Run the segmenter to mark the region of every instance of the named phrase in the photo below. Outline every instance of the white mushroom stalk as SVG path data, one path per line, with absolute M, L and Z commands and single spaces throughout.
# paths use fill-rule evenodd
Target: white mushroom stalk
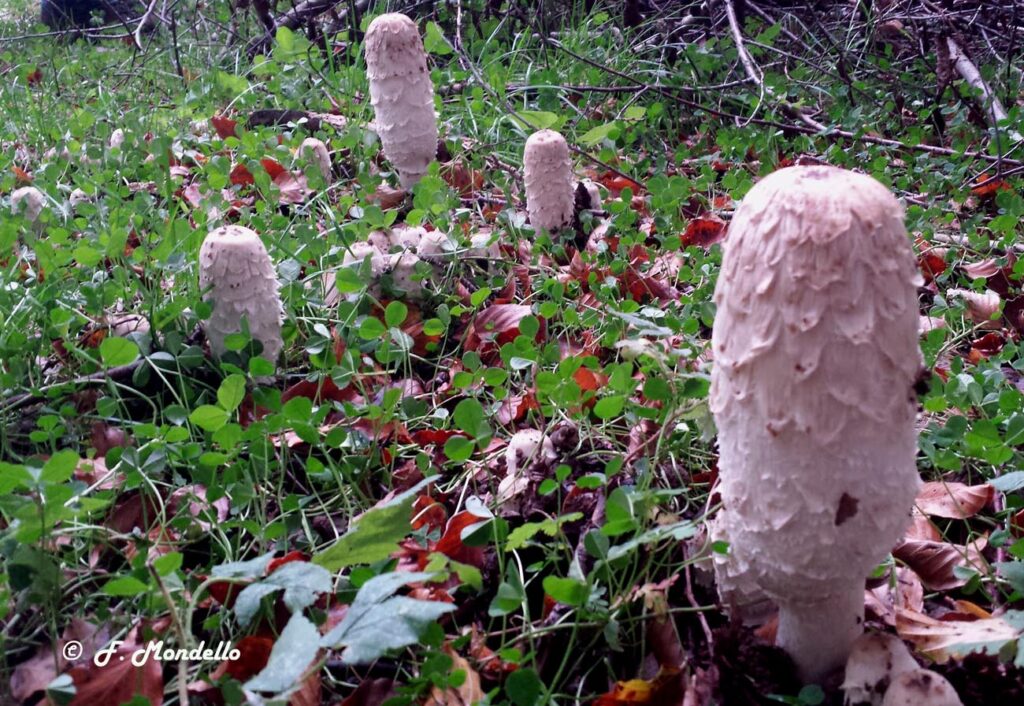
M 260 356 L 275 362 L 283 347 L 281 328 L 282 309 L 275 270 L 268 253 L 258 235 L 250 229 L 236 225 L 226 225 L 211 231 L 204 240 L 200 252 L 200 287 L 212 305 L 212 312 L 204 327 L 211 350 L 218 357 L 226 352 L 225 337 L 243 331 L 242 318 L 247 321 L 251 338 L 260 342 L 264 348 Z
M 914 381 L 924 365 L 918 346 L 916 289 L 921 280 L 897 200 L 879 183 L 868 177 L 828 166 L 786 168 L 767 176 L 749 192 L 733 218 L 715 294 L 717 312 L 713 334 L 714 363 L 710 400 L 719 433 L 722 511 L 715 528 L 730 541 L 729 555 L 717 565 L 722 588 L 757 586 L 780 606 L 778 644 L 793 656 L 804 678 L 814 682 L 844 664 L 854 641 L 862 633 L 864 579 L 882 559 L 907 526 L 917 487 Z
M 542 130 L 532 134 L 527 140 L 524 150 L 524 177 L 526 189 L 527 209 L 531 223 L 538 231 L 542 229 L 552 233 L 570 224 L 573 219 L 575 201 L 569 148 L 563 136 L 554 130 Z
M 376 131 L 380 137 L 384 153 L 397 172 L 402 188 L 410 188 L 426 173 L 436 154 L 438 137 L 432 82 L 427 66 L 426 56 L 417 26 L 408 16 L 398 13 L 380 15 L 370 23 L 366 33 L 364 47 L 371 101 L 374 108 Z

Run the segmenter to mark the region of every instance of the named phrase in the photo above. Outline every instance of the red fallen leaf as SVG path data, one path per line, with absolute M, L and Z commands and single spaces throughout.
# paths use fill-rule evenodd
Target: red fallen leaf
M 506 661 L 497 653 L 486 644 L 486 636 L 474 625 L 471 630 L 471 639 L 468 654 L 478 666 L 479 670 L 494 680 L 498 680 L 518 669 L 519 665 L 513 662 Z
M 733 205 L 733 201 L 730 195 L 718 195 L 713 198 L 712 207 L 717 210 L 723 210 L 731 208 Z
M 484 180 L 481 172 L 469 169 L 459 161 L 451 161 L 441 165 L 439 173 L 444 180 L 463 197 L 471 196 L 474 192 L 483 188 Z
M 276 180 L 281 175 L 287 173 L 287 170 L 280 163 L 273 159 L 269 158 L 264 158 L 260 160 L 261 164 L 272 180 Z
M 221 605 L 229 608 L 233 607 L 238 595 L 244 587 L 244 584 L 231 583 L 223 581 L 218 581 L 208 585 L 207 590 L 215 601 Z
M 919 268 L 926 282 L 933 282 L 937 277 L 945 272 L 948 265 L 941 251 L 934 249 L 929 249 L 922 253 L 918 261 Z
M 918 509 L 926 515 L 957 519 L 964 519 L 974 516 L 991 500 L 994 490 L 991 485 L 968 486 L 957 482 L 926 482 L 919 492 L 915 502 Z
M 358 393 L 351 384 L 340 390 L 331 378 L 324 378 L 318 381 L 304 380 L 293 385 L 283 392 L 281 398 L 282 404 L 296 397 L 303 397 L 311 400 L 316 404 L 323 404 L 324 400 L 339 402 L 352 401 L 358 397 Z
M 279 191 L 279 199 L 281 203 L 288 204 L 297 204 L 304 203 L 308 197 L 312 192 L 308 187 L 304 174 L 296 174 L 286 171 L 284 171 L 274 178 L 273 182 Z
M 35 68 L 34 70 L 25 75 L 26 84 L 30 86 L 34 86 L 39 84 L 41 82 L 43 75 L 39 68 Z
M 545 621 L 558 605 L 556 600 L 546 593 L 545 593 L 543 598 L 542 611 L 542 617 Z
M 413 518 L 411 523 L 414 530 L 418 530 L 426 526 L 431 530 L 441 531 L 445 526 L 447 519 L 447 512 L 443 505 L 428 495 L 424 494 L 416 498 L 413 505 Z
M 1005 180 L 993 178 L 986 173 L 982 173 L 975 181 L 975 186 L 971 189 L 971 193 L 981 200 L 993 199 L 999 191 L 1013 189 Z
M 161 662 L 155 659 L 149 659 L 140 667 L 133 664 L 130 658 L 136 650 L 146 648 L 133 641 L 121 646 L 104 666 L 100 667 L 91 662 L 73 667 L 68 671 L 74 682 L 75 695 L 68 706 L 96 706 L 100 704 L 119 704 L 131 701 L 136 695 L 140 695 L 153 706 L 160 706 L 163 702 L 163 668 Z
M 17 183 L 22 184 L 32 184 L 34 177 L 30 173 L 15 165 L 16 166 L 12 166 L 12 171 L 16 178 Z
M 463 342 L 467 350 L 480 350 L 486 344 L 501 346 L 514 341 L 519 334 L 519 322 L 534 313 L 530 307 L 523 304 L 492 304 L 481 311 L 473 320 L 466 332 Z M 545 337 L 544 319 L 540 319 L 541 325 L 537 333 L 537 340 L 542 341 Z
M 382 210 L 387 210 L 396 208 L 403 202 L 407 195 L 406 191 L 402 189 L 395 189 L 382 182 L 372 194 L 367 197 L 367 201 L 378 204 Z
M 629 188 L 633 191 L 634 195 L 638 194 L 644 189 L 641 185 L 634 181 L 626 177 L 609 172 L 605 172 L 597 180 L 608 189 L 612 198 L 617 198 L 622 190 Z
M 309 562 L 308 557 L 301 551 L 294 550 L 287 553 L 281 557 L 273 559 L 268 563 L 266 573 L 268 576 L 282 566 L 289 563 L 296 562 Z
M 617 682 L 609 692 L 598 697 L 592 702 L 592 706 L 640 706 L 646 704 L 658 705 L 665 704 L 682 704 L 687 690 L 685 673 L 676 668 L 662 667 L 653 680 L 636 679 Z
M 463 543 L 461 535 L 463 530 L 486 519 L 467 511 L 463 511 L 453 516 L 448 522 L 443 535 L 433 550 L 444 554 L 455 561 L 481 568 L 484 563 L 484 549 L 480 547 L 469 547 Z
M 339 706 L 379 706 L 396 695 L 393 679 L 385 678 L 363 679 L 353 692 L 341 702 Z
M 707 248 L 723 239 L 726 232 L 726 222 L 715 215 L 708 215 L 691 220 L 686 230 L 680 238 L 682 247 L 696 246 Z
M 230 175 L 230 183 L 237 186 L 242 186 L 253 185 L 255 182 L 254 178 L 249 169 L 243 163 L 237 163 L 232 169 Z
M 653 298 L 662 301 L 670 301 L 678 299 L 679 293 L 675 288 L 654 277 L 642 274 L 635 267 L 629 266 L 620 278 L 620 287 L 625 295 L 630 295 L 637 303 L 643 303 Z
M 96 458 L 104 458 L 111 448 L 124 447 L 130 445 L 130 437 L 123 428 L 110 426 L 104 422 L 96 422 L 91 426 L 90 437 L 90 442 L 93 448 L 96 449 Z
M 981 362 L 981 361 L 999 353 L 1005 343 L 1005 337 L 999 332 L 991 332 L 974 341 L 968 355 L 968 360 L 972 363 L 976 364 Z
M 463 436 L 468 438 L 468 435 L 461 431 L 451 430 L 428 429 L 415 431 L 411 435 L 413 442 L 419 446 L 436 445 L 443 445 L 454 436 Z
M 241 653 L 237 660 L 229 660 L 224 663 L 226 667 L 225 673 L 237 680 L 244 682 L 259 673 L 267 664 L 274 642 L 273 638 L 265 636 L 245 636 L 233 646 Z
M 1015 537 L 1024 537 L 1024 508 L 1018 512 L 1010 519 L 1009 526 L 1010 533 Z
M 237 126 L 237 121 L 220 115 L 215 115 L 209 120 L 220 138 L 224 139 L 237 136 L 236 130 Z
M 898 567 L 896 571 L 896 587 L 891 586 L 889 580 L 875 588 L 865 590 L 865 606 L 869 614 L 873 614 L 878 619 L 891 626 L 896 626 L 896 609 L 910 609 L 916 611 L 923 611 L 923 602 L 924 590 L 920 580 L 914 572 L 906 568 Z
M 522 419 L 529 410 L 540 410 L 540 406 L 533 391 L 532 390 L 520 395 L 510 395 L 503 400 L 496 414 L 496 418 L 499 423 L 503 425 L 509 425 Z

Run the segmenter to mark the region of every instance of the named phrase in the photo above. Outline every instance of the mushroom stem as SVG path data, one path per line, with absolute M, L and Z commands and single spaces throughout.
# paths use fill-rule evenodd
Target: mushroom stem
M 830 596 L 825 600 L 812 602 L 792 601 L 780 602 L 779 619 L 776 643 L 793 657 L 802 678 L 809 683 L 819 683 L 833 671 L 844 664 L 854 641 L 862 634 L 864 613 L 864 591 L 862 585 L 855 584 L 847 589 Z

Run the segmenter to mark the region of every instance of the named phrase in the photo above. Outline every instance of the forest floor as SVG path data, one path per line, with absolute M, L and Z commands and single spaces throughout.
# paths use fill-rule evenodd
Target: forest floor
M 774 617 L 755 628 L 731 622 L 715 591 L 706 522 L 717 511 L 715 428 L 708 407 L 712 297 L 730 218 L 757 179 L 785 165 L 827 164 L 868 173 L 900 197 L 920 267 L 921 348 L 929 371 L 921 387 L 919 469 L 924 483 L 909 532 L 873 574 L 865 590 L 868 629 L 901 636 L 919 660 L 949 678 L 966 704 L 1024 703 L 1024 318 L 1022 80 L 1016 2 L 980 13 L 905 0 L 873 14 L 838 2 L 825 9 L 754 6 L 731 27 L 721 2 L 710 16 L 687 15 L 692 2 L 624 20 L 614 3 L 496 3 L 514 11 L 492 14 L 470 1 L 417 7 L 440 114 L 439 160 L 409 194 L 401 192 L 374 134 L 361 37 L 369 18 L 348 14 L 367 3 L 341 3 L 331 40 L 284 28 L 250 59 L 246 42 L 261 34 L 255 18 L 224 3 L 164 3 L 149 34 L 114 22 L 77 39 L 55 38 L 26 20 L 0 23 L 0 645 L 0 703 L 119 704 L 458 704 L 840 704 L 837 678 L 802 687 L 788 656 L 774 647 Z M 243 333 L 212 358 L 201 324 L 211 311 L 198 284 L 200 246 L 207 232 L 229 222 L 258 232 L 276 268 L 284 311 L 284 353 L 275 369 Z M 529 133 L 554 128 L 569 140 L 576 177 L 596 183 L 602 204 L 582 211 L 573 233 L 536 233 L 526 220 L 521 154 Z M 447 234 L 450 255 L 402 280 L 344 264 L 353 244 L 401 223 Z M 133 664 L 124 658 L 158 640 L 170 649 L 229 644 L 241 653 Z M 312 133 L 328 145 L 333 167 L 324 177 L 297 148 Z M 26 186 L 44 198 L 35 219 L 10 196 Z M 1010 116 L 996 125 L 978 81 L 992 88 Z M 980 71 L 973 87 L 950 51 L 950 38 Z M 120 640 L 105 667 L 92 658 Z

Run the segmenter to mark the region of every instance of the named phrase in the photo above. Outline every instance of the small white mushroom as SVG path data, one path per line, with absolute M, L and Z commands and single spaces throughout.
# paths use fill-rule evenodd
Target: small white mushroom
M 369 242 L 356 242 L 344 251 L 342 267 L 359 267 L 369 256 L 371 263 L 371 274 L 376 279 L 390 268 L 390 260 L 386 254 Z
M 417 26 L 408 16 L 398 13 L 380 15 L 370 23 L 365 36 L 364 47 L 371 101 L 375 112 L 375 129 L 380 137 L 384 154 L 397 171 L 402 188 L 410 188 L 425 174 L 436 155 L 438 136 L 432 81 L 427 66 L 427 59 Z
M 526 189 L 527 209 L 531 223 L 537 231 L 544 229 L 552 233 L 572 222 L 574 210 L 574 200 L 572 170 L 568 146 L 563 136 L 554 130 L 542 130 L 532 134 L 527 140 L 524 150 L 524 177 Z
M 415 252 L 424 236 L 428 233 L 423 227 L 402 225 L 392 228 L 389 236 L 390 246 L 405 251 Z
M 325 143 L 318 139 L 310 137 L 303 140 L 299 148 L 298 154 L 300 158 L 316 166 L 321 176 L 325 181 L 330 182 L 332 175 L 332 166 L 329 151 Z M 307 180 L 311 175 L 306 173 Z
M 436 230 L 424 234 L 420 240 L 416 250 L 416 255 L 421 259 L 436 264 L 442 264 L 455 250 L 455 245 L 450 239 L 447 234 Z
M 279 295 L 277 277 L 269 255 L 258 235 L 250 229 L 236 225 L 226 225 L 209 232 L 200 249 L 200 287 L 212 305 L 212 312 L 204 327 L 211 350 L 218 357 L 226 352 L 225 339 L 228 335 L 241 332 L 243 316 L 247 321 L 251 338 L 262 343 L 263 349 L 261 356 L 275 362 L 283 347 L 281 329 L 282 307 Z
M 501 258 L 501 253 L 500 246 L 494 233 L 490 232 L 478 232 L 471 236 L 470 241 L 470 247 L 467 253 L 467 257 L 472 258 L 485 258 L 491 260 L 496 260 Z
M 580 184 L 586 190 L 588 202 L 585 207 L 591 210 L 602 210 L 602 204 L 601 193 L 597 184 L 588 179 L 574 184 L 574 193 Z
M 886 188 L 870 177 L 826 166 L 802 166 L 778 170 L 753 187 L 735 213 L 726 243 L 716 290 L 710 404 L 718 429 L 721 511 L 717 524 L 730 540 L 729 555 L 720 561 L 723 577 L 740 576 L 764 590 L 780 607 L 777 643 L 791 654 L 806 681 L 818 681 L 844 664 L 863 626 L 865 577 L 882 560 L 908 524 L 917 488 L 914 382 L 924 364 L 918 346 L 917 286 L 922 283 L 899 204 Z
M 510 438 L 505 454 L 507 476 L 514 476 L 521 470 L 528 468 L 531 462 L 539 460 L 555 460 L 558 456 L 551 440 L 539 430 L 533 429 L 528 429 L 517 432 Z
M 79 188 L 75 188 L 69 195 L 69 203 L 72 209 L 75 210 L 81 205 L 91 201 L 91 197 L 83 190 Z
M 417 273 L 417 265 L 421 262 L 420 258 L 411 252 L 404 252 L 390 256 L 390 272 L 393 286 L 413 300 L 421 297 L 425 291 L 423 279 Z
M 30 186 L 26 186 L 15 190 L 11 195 L 10 200 L 13 213 L 20 213 L 30 222 L 35 222 L 39 217 L 46 202 L 46 198 L 37 188 Z
M 125 130 L 118 128 L 112 132 L 108 142 L 108 147 L 111 149 L 120 148 L 123 144 L 125 140 Z
M 931 670 L 923 669 L 915 669 L 895 676 L 882 701 L 882 706 L 963 706 L 962 702 L 952 685 L 941 675 Z
M 869 633 L 861 636 L 854 642 L 846 665 L 845 678 L 842 687 L 845 706 L 879 706 L 893 678 L 902 673 L 918 669 L 918 665 L 902 640 L 892 635 L 881 633 Z

